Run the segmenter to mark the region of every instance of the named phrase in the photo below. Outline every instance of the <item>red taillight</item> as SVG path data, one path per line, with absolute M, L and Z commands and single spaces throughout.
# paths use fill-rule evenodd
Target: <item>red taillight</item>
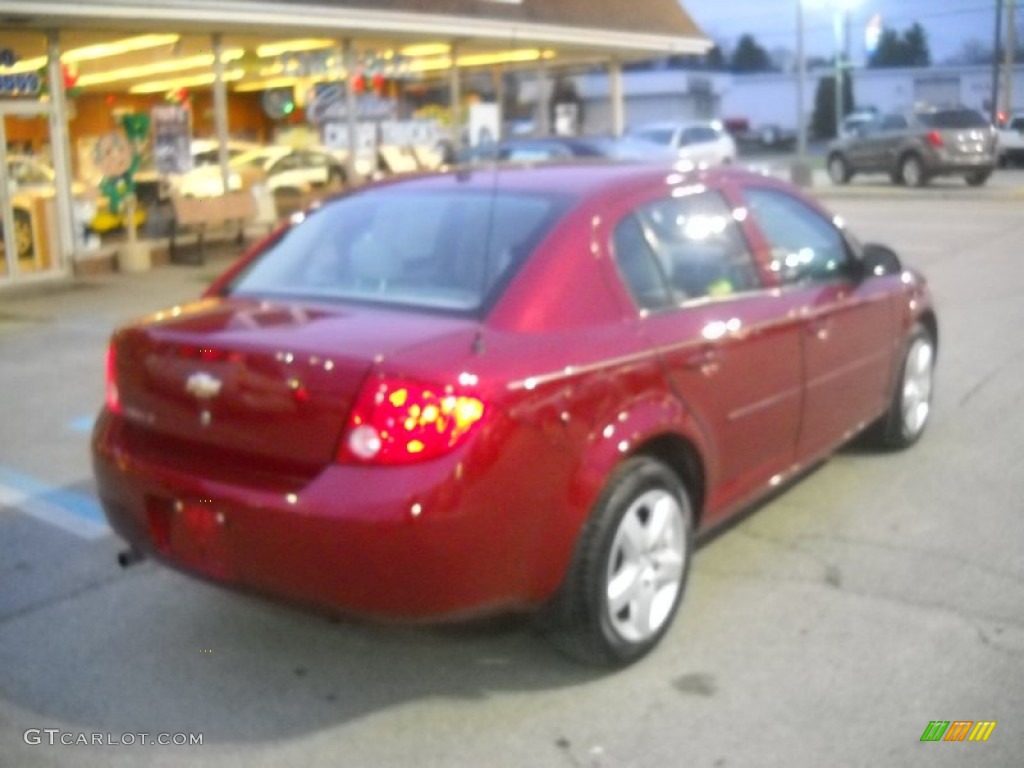
M 944 142 L 942 137 L 940 133 L 935 130 L 931 130 L 927 135 L 927 139 L 932 146 L 937 147 L 942 147 Z
M 485 404 L 479 399 L 453 386 L 431 384 L 409 379 L 373 377 L 364 384 L 350 416 L 338 453 L 339 461 L 350 463 L 367 463 L 388 465 L 413 463 L 438 457 L 455 448 L 479 425 L 486 411 Z
M 116 351 L 115 344 L 112 342 L 108 347 L 106 359 L 106 381 L 105 394 L 106 406 L 109 411 L 113 413 L 121 413 L 121 405 L 118 387 L 116 377 Z

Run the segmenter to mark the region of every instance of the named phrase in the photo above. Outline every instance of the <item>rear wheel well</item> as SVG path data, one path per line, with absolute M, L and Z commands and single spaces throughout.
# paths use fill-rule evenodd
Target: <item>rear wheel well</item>
M 690 494 L 695 526 L 699 525 L 703 515 L 706 492 L 704 466 L 700 455 L 694 445 L 685 438 L 678 435 L 662 435 L 651 440 L 639 447 L 635 455 L 643 455 L 659 460 L 675 473 Z

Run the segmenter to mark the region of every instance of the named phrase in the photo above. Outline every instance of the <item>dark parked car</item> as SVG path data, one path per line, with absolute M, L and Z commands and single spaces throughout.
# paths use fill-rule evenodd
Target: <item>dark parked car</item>
M 997 134 L 985 117 L 974 109 L 959 108 L 927 109 L 883 115 L 858 127 L 853 136 L 835 142 L 830 146 L 827 158 L 827 168 L 832 181 L 837 184 L 846 184 L 856 173 L 888 173 L 894 182 L 914 186 L 924 186 L 936 175 L 962 175 L 971 186 L 984 185 L 997 164 Z
M 675 153 L 646 141 L 635 140 L 627 137 L 589 136 L 585 137 L 550 137 L 511 139 L 477 146 L 457 154 L 453 164 L 463 166 L 496 163 L 518 163 L 522 164 L 574 160 L 599 160 L 603 159 L 668 162 L 675 158 Z
M 639 658 L 662 639 L 681 601 L 697 533 L 716 527 L 867 428 L 886 447 L 907 447 L 921 436 L 929 416 L 938 327 L 925 281 L 883 246 L 860 245 L 831 216 L 790 186 L 764 176 L 721 170 L 684 173 L 642 164 L 573 164 L 491 169 L 412 177 L 357 189 L 291 221 L 216 281 L 202 298 L 117 330 L 109 347 L 106 403 L 92 437 L 98 492 L 111 524 L 133 549 L 194 575 L 241 588 L 359 614 L 418 619 L 531 609 L 554 641 L 575 656 L 597 663 L 624 664 Z

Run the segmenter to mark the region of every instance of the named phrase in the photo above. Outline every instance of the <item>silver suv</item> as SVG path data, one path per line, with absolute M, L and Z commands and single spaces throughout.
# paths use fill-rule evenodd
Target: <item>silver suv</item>
M 827 159 L 828 173 L 835 184 L 846 184 L 855 173 L 888 173 L 893 181 L 911 186 L 925 186 L 932 177 L 940 175 L 962 175 L 970 186 L 981 186 L 989 177 L 997 163 L 997 134 L 986 118 L 977 111 L 962 107 L 920 109 L 907 112 L 883 115 L 857 129 L 854 136 L 830 144 Z

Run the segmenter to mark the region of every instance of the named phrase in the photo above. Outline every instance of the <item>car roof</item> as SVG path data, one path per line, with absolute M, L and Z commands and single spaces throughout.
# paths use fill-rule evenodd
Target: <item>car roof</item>
M 716 186 L 727 180 L 765 180 L 763 176 L 739 169 L 723 167 L 696 169 L 689 163 L 682 163 L 602 160 L 598 162 L 551 162 L 493 166 L 489 165 L 473 166 L 436 173 L 425 173 L 391 178 L 369 188 L 401 187 L 414 190 L 448 189 L 454 186 L 469 190 L 496 190 L 526 193 L 560 194 L 582 199 L 599 197 L 605 194 L 625 194 L 632 190 L 659 184 L 704 184 Z
M 630 129 L 630 133 L 635 132 L 654 129 L 659 130 L 669 129 L 674 130 L 682 128 L 695 127 L 715 127 L 720 125 L 719 121 L 710 119 L 706 120 L 692 119 L 687 120 L 669 121 L 661 121 L 643 124 Z

